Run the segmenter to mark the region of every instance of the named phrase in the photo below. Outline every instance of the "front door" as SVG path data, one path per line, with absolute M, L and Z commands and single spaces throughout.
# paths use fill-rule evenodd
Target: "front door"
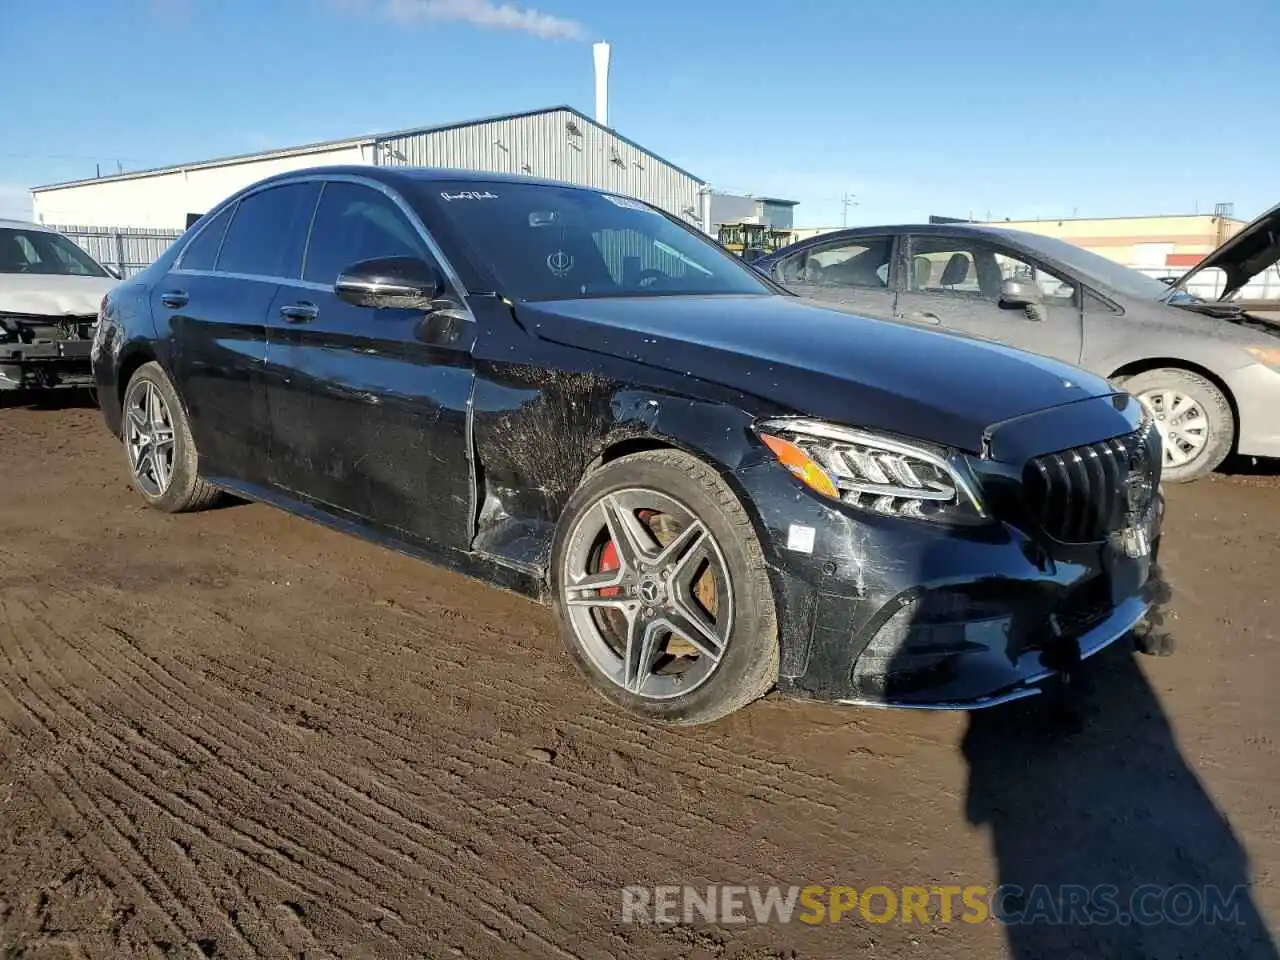
M 273 484 L 320 504 L 365 519 L 410 538 L 465 549 L 470 541 L 474 511 L 467 414 L 473 376 L 470 351 L 475 323 L 457 316 L 450 318 L 417 310 L 356 307 L 338 298 L 331 289 L 340 271 L 360 261 L 379 257 L 412 256 L 434 261 L 418 227 L 392 197 L 371 185 L 346 180 L 325 181 L 310 235 L 302 277 L 281 284 L 271 306 L 267 366 L 267 394 L 272 433 L 271 458 Z
M 779 260 L 772 268 L 773 278 L 801 297 L 819 301 L 825 305 L 872 317 L 893 319 L 896 301 L 892 235 L 839 239 L 811 244 Z
M 995 243 L 963 237 L 910 236 L 905 288 L 897 304 L 901 319 L 995 341 L 1074 364 L 1079 363 L 1083 344 L 1079 286 L 1010 249 Z M 1010 279 L 1036 283 L 1041 291 L 1042 302 L 1026 307 L 1013 307 L 1000 302 L 1001 282 Z

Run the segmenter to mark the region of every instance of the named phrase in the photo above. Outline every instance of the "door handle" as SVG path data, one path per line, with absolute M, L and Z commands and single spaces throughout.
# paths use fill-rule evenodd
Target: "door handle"
M 942 322 L 939 316 L 929 311 L 915 311 L 903 315 L 906 320 L 937 325 Z
M 318 315 L 318 309 L 315 304 L 308 302 L 301 302 L 292 304 L 284 305 L 279 308 L 279 313 L 284 320 L 291 323 L 303 323 L 313 321 Z
M 185 291 L 179 290 L 164 291 L 160 296 L 161 303 L 165 306 L 171 308 L 179 308 L 188 304 L 189 296 Z

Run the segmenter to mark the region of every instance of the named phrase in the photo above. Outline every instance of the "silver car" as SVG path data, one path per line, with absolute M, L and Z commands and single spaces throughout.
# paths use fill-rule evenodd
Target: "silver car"
M 856 228 L 818 236 L 755 261 L 755 265 L 801 296 L 827 302 L 860 314 L 935 327 L 992 340 L 1073 363 L 1108 378 L 1138 396 L 1154 416 L 1165 445 L 1164 478 L 1175 482 L 1195 479 L 1215 469 L 1234 450 L 1247 455 L 1280 457 L 1280 302 L 1247 298 L 1262 274 L 1275 270 L 1280 256 L 1280 206 L 1253 222 L 1179 281 L 1157 280 L 1063 241 L 1022 232 L 966 223 Z M 1212 296 L 1192 294 L 1212 272 Z

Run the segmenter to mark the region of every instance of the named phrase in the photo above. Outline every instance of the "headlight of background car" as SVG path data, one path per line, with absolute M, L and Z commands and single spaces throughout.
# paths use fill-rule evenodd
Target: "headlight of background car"
M 989 520 L 977 484 L 964 458 L 945 447 L 812 420 L 781 418 L 758 423 L 756 432 L 773 454 L 790 472 L 817 493 L 874 513 L 952 524 L 977 525 Z

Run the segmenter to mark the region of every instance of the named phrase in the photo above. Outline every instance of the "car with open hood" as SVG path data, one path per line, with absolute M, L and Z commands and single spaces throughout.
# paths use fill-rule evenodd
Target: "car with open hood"
M 1215 470 L 1230 453 L 1280 458 L 1280 301 L 1248 300 L 1249 281 L 1275 266 L 1280 250 L 1275 210 L 1240 232 L 1181 281 L 1162 281 L 1055 238 L 982 224 L 956 223 L 861 227 L 820 235 L 753 261 L 755 267 L 801 296 L 866 315 L 1000 342 L 1078 365 L 1134 393 L 1151 413 L 1162 438 L 1165 480 L 1193 480 Z M 1209 271 L 1218 273 L 1215 296 L 1196 295 Z
M 65 236 L 38 224 L 0 219 L 0 390 L 38 389 L 91 386 L 90 345 L 101 300 L 118 279 Z
M 794 297 L 677 217 L 626 196 L 533 178 L 386 166 L 321 168 L 278 175 L 237 193 L 202 217 L 156 263 L 109 294 L 92 349 L 100 403 L 135 488 L 145 504 L 171 513 L 209 506 L 223 489 L 346 530 L 552 604 L 568 655 L 599 694 L 642 717 L 676 724 L 709 721 L 772 690 L 835 702 L 967 709 L 1032 695 L 1132 629 L 1147 611 L 1162 517 L 1160 436 L 1134 397 L 1075 367 L 1007 347 L 835 310 Z M 462 653 L 486 638 L 459 635 Z

